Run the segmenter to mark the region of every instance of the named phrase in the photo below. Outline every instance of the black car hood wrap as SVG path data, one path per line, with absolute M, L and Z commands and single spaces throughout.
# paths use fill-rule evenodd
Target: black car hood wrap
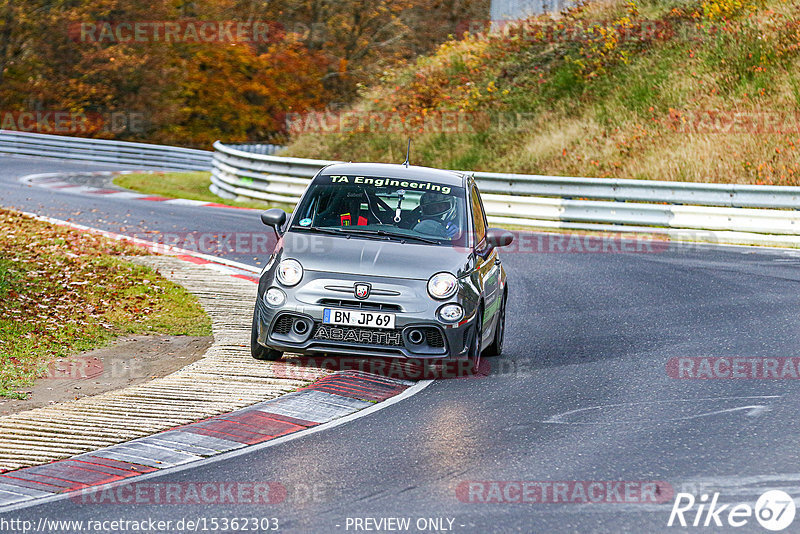
M 390 241 L 382 238 L 365 238 L 353 236 L 349 238 L 297 232 L 287 232 L 283 237 L 282 259 L 293 258 L 299 261 L 305 270 L 409 279 L 427 280 L 435 273 L 445 271 L 459 276 L 465 271 L 469 256 L 467 249 L 414 243 L 411 239 L 403 243 L 394 240 Z

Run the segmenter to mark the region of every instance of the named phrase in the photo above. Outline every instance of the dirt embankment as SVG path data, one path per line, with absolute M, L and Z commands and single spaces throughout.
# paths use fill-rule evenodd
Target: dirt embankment
M 167 375 L 200 359 L 213 341 L 213 337 L 173 336 L 148 336 L 140 335 L 120 338 L 108 346 L 68 358 L 61 358 L 51 364 L 45 376 L 37 380 L 32 387 L 26 389 L 28 399 L 0 399 L 0 416 L 76 399 L 126 387 Z

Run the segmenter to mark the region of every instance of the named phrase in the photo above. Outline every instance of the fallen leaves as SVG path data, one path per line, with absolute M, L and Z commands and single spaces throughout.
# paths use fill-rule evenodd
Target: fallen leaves
M 163 332 L 177 335 L 184 334 L 188 323 L 207 324 L 207 317 L 194 299 L 181 288 L 162 278 L 152 270 L 123 261 L 120 257 L 147 254 L 144 250 L 129 244 L 35 220 L 12 210 L 0 209 L 0 234 L 11 238 L 0 240 L 0 367 L 0 396 L 20 396 L 19 388 L 31 382 L 54 358 L 101 345 L 119 334 Z

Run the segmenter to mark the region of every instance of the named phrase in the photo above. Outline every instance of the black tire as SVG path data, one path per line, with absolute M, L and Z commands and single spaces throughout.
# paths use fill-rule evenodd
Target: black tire
M 474 332 L 468 355 L 468 357 L 472 364 L 470 367 L 470 372 L 475 375 L 479 370 L 481 358 L 481 353 L 483 320 L 483 308 L 481 304 L 476 313 L 476 318 L 474 328 Z
M 281 359 L 283 355 L 283 352 L 265 347 L 258 342 L 257 313 L 254 309 L 253 321 L 251 331 L 251 354 L 254 359 L 265 361 L 276 361 Z
M 486 349 L 485 354 L 488 357 L 493 357 L 500 356 L 502 353 L 504 340 L 506 307 L 507 301 L 507 293 L 504 292 L 501 303 L 498 320 L 497 324 L 495 328 L 493 343 Z

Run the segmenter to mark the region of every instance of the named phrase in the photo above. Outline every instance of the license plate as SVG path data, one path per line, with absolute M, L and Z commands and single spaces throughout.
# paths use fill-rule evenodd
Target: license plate
M 325 324 L 359 327 L 393 329 L 395 328 L 395 314 L 364 311 L 333 309 L 324 309 L 323 322 Z

